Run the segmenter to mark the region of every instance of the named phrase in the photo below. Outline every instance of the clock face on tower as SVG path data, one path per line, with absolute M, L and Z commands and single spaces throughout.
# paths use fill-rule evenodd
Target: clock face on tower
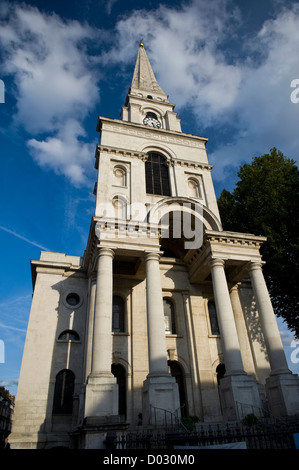
M 160 122 L 155 114 L 151 112 L 148 112 L 146 115 L 146 116 L 143 121 L 144 124 L 149 126 L 151 127 L 160 128 L 161 126 L 161 122 Z

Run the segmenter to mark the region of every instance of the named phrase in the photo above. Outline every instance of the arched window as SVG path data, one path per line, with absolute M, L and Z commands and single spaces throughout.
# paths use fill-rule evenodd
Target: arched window
M 188 181 L 188 195 L 191 197 L 196 197 L 196 198 L 200 197 L 200 189 L 198 180 L 194 178 L 189 178 Z
M 113 301 L 112 322 L 112 331 L 115 332 L 125 332 L 125 303 L 123 298 L 117 295 L 113 295 Z
M 146 188 L 146 192 L 149 194 L 169 196 L 171 195 L 170 188 L 169 176 L 169 172 L 167 164 L 167 160 L 161 155 L 157 153 L 151 152 L 145 164 Z
M 126 169 L 121 166 L 116 165 L 113 170 L 114 176 L 114 184 L 118 186 L 126 186 Z
M 117 196 L 113 198 L 112 202 L 114 209 L 114 215 L 115 219 L 120 220 L 125 220 L 127 216 L 127 212 L 126 201 L 122 198 L 118 196 Z
M 165 328 L 165 332 L 169 334 L 176 334 L 175 315 L 173 302 L 169 299 L 165 299 L 164 297 L 163 302 L 164 312 Z
M 124 367 L 122 365 L 118 364 L 112 364 L 111 369 L 112 374 L 116 377 L 118 386 L 118 394 L 119 412 L 118 410 L 119 415 L 123 417 L 125 420 L 126 414 L 126 371 Z
M 65 369 L 57 373 L 54 392 L 53 409 L 52 414 L 72 414 L 75 377 L 72 371 Z
M 216 311 L 215 302 L 209 300 L 208 303 L 208 307 L 210 323 L 211 331 L 212 335 L 218 335 L 220 334 Z
M 58 340 L 76 341 L 80 341 L 80 337 L 79 337 L 78 333 L 73 330 L 65 330 L 59 335 Z

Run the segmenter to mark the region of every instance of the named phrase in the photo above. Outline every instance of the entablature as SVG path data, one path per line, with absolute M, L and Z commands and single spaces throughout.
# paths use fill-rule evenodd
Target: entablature
M 143 137 L 147 139 L 152 138 L 156 140 L 165 140 L 165 142 L 169 142 L 190 147 L 205 148 L 208 138 L 171 130 L 160 128 L 148 128 L 142 124 L 135 123 L 99 116 L 98 118 L 97 131 L 101 133 L 105 129 L 117 133 L 130 134 L 130 135 Z
M 231 232 L 206 230 L 203 239 L 203 244 L 199 249 L 193 250 L 189 250 L 184 259 L 189 270 L 189 274 L 190 282 L 198 283 L 203 282 L 209 277 L 210 271 L 209 263 L 214 259 L 222 259 L 225 263 L 225 267 L 228 281 L 234 282 L 241 281 L 248 271 L 250 262 L 261 262 L 260 246 L 266 241 L 266 237 L 258 236 L 251 234 L 246 234 L 235 232 Z

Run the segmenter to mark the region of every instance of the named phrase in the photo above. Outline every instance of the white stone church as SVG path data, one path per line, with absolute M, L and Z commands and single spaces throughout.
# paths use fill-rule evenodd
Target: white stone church
M 31 262 L 34 290 L 10 440 L 12 448 L 52 448 L 60 445 L 88 449 L 103 447 L 106 432 L 164 425 L 182 417 L 195 416 L 202 422 L 223 422 L 239 420 L 251 412 L 260 417 L 266 411 L 276 417 L 299 414 L 299 379 L 289 370 L 262 270 L 263 263 L 259 249 L 266 238 L 249 234 L 223 231 L 217 205 L 206 149 L 207 138 L 183 133 L 175 108 L 157 82 L 143 45 L 140 43 L 132 81 L 120 119 L 99 117 L 97 130 L 100 134 L 100 144 L 96 147 L 95 164 L 98 175 L 94 191 L 96 202 L 86 249 L 82 257 L 42 251 L 40 259 Z

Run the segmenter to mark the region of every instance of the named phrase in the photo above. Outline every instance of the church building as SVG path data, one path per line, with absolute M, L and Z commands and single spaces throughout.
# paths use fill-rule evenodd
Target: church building
M 131 85 L 119 119 L 99 116 L 97 128 L 101 138 L 95 153 L 97 180 L 94 190 L 96 201 L 86 248 L 81 257 L 44 251 L 38 260 L 31 261 L 34 290 L 21 370 L 10 442 L 12 448 L 53 448 L 59 445 L 84 449 L 103 448 L 107 432 L 167 425 L 193 415 L 202 423 L 238 421 L 251 412 L 260 417 L 265 413 L 279 417 L 299 414 L 299 379 L 288 368 L 276 320 L 263 274 L 260 248 L 266 238 L 249 234 L 223 231 L 206 151 L 207 138 L 183 133 L 175 108 L 157 82 L 143 44 L 140 43 Z

